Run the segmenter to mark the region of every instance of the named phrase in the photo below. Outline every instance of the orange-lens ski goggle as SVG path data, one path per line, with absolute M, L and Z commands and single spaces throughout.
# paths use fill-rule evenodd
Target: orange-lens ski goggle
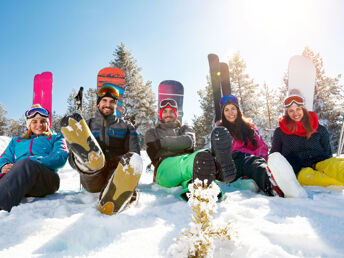
M 296 95 L 294 95 L 287 97 L 284 101 L 284 107 L 287 108 L 291 106 L 292 104 L 303 105 L 304 105 L 304 98 L 300 96 Z
M 113 98 L 118 99 L 119 95 L 119 93 L 118 91 L 115 87 L 111 86 L 107 86 L 109 85 L 101 87 L 98 91 L 98 95 L 99 97 L 103 97 L 108 94 L 110 94 Z

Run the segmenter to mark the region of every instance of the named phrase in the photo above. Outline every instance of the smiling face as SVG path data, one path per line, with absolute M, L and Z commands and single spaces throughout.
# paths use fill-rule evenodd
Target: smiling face
M 298 122 L 302 120 L 304 113 L 302 107 L 297 105 L 293 105 L 291 106 L 287 109 L 287 113 L 288 115 L 293 121 Z
M 168 107 L 167 107 L 165 108 L 164 108 L 161 114 L 161 119 L 163 123 L 171 122 L 175 122 L 177 118 L 175 113 L 173 109 Z
M 228 122 L 233 123 L 235 122 L 238 116 L 238 111 L 236 106 L 232 104 L 229 104 L 225 106 L 223 112 L 224 116 Z
M 104 116 L 108 116 L 114 114 L 115 110 L 116 110 L 117 104 L 115 100 L 113 98 L 109 97 L 103 97 L 100 101 L 98 105 L 99 110 Z
M 37 135 L 41 135 L 46 132 L 48 131 L 48 123 L 46 119 L 41 117 L 37 117 L 33 118 L 30 124 L 30 129 L 33 134 Z

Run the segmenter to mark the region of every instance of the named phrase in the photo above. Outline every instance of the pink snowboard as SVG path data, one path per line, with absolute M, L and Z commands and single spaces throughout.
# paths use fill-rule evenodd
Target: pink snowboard
M 52 103 L 52 87 L 53 77 L 51 72 L 42 72 L 44 73 L 35 75 L 34 80 L 33 102 L 33 104 L 39 104 L 43 107 L 48 110 L 50 114 L 49 116 L 50 124 L 51 124 Z

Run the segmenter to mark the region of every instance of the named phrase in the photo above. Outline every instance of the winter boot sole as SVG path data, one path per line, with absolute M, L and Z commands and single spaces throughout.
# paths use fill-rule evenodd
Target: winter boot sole
M 142 159 L 138 154 L 134 153 L 128 153 L 123 156 L 118 165 L 115 171 L 111 177 L 106 187 L 102 193 L 99 200 L 98 210 L 102 213 L 108 215 L 113 215 L 118 213 L 125 209 L 128 204 L 133 200 L 136 186 L 137 186 L 142 172 Z
M 268 167 L 274 178 L 278 186 L 283 192 L 285 197 L 303 198 L 307 197 L 307 193 L 305 191 L 299 183 L 291 166 L 284 156 L 277 152 L 273 152 L 275 153 L 270 154 L 268 160 Z
M 232 139 L 228 130 L 224 127 L 217 127 L 212 130 L 211 136 L 211 147 L 212 151 L 216 158 L 216 160 L 220 165 L 221 169 L 219 177 L 219 180 L 224 182 L 229 183 L 235 180 L 236 176 L 236 169 L 235 164 L 232 158 L 231 152 L 232 148 Z
M 99 170 L 103 168 L 105 164 L 105 157 L 97 141 L 88 127 L 85 121 L 80 114 L 75 113 L 70 116 L 66 116 L 61 119 L 61 131 L 66 140 L 68 144 L 68 147 L 76 157 L 78 162 L 86 166 L 90 171 L 94 171 Z
M 198 179 L 202 181 L 207 180 L 207 185 L 209 185 L 215 180 L 216 174 L 216 166 L 214 158 L 210 153 L 206 151 L 202 151 L 202 152 L 197 153 L 194 159 L 193 168 L 193 181 L 198 178 Z

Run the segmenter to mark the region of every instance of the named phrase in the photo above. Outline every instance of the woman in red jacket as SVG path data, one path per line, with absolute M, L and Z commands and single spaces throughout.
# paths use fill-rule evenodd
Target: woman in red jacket
M 292 166 L 297 177 L 301 185 L 316 185 L 320 186 L 339 185 L 344 185 L 344 160 L 333 157 L 330 144 L 329 134 L 326 128 L 319 124 L 318 117 L 314 112 L 308 111 L 304 106 L 304 100 L 302 96 L 298 95 L 291 95 L 284 100 L 285 114 L 279 120 L 279 127 L 275 130 L 272 144 L 271 153 L 276 152 L 280 152 L 289 162 Z

